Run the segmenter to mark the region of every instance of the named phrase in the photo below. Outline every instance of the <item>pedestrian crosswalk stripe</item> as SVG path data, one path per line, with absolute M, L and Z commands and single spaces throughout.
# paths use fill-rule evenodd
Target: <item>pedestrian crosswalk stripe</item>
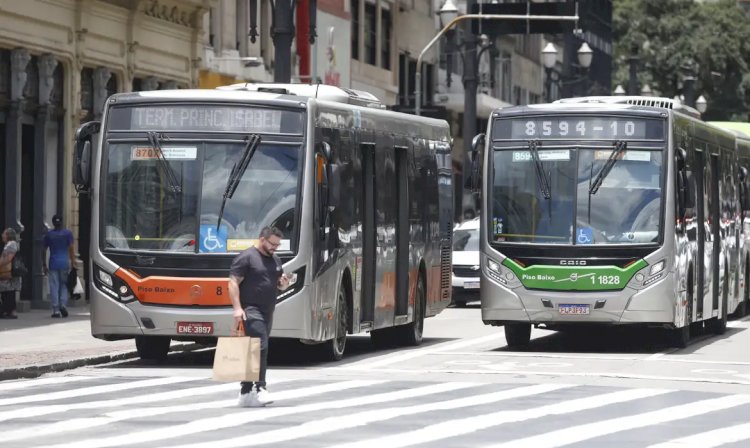
M 750 422 L 736 425 L 696 434 L 649 446 L 648 448 L 714 448 L 725 444 L 734 443 L 750 439 Z
M 438 344 L 410 350 L 403 352 L 397 352 L 379 356 L 348 364 L 348 365 L 336 367 L 337 369 L 354 370 L 368 370 L 385 366 L 402 363 L 407 360 L 426 355 L 441 352 L 446 352 L 484 343 L 504 338 L 504 334 L 500 332 L 476 338 L 466 339 Z
M 0 422 L 12 419 L 17 419 L 28 418 L 76 410 L 106 408 L 171 400 L 189 396 L 197 396 L 239 389 L 237 383 L 228 383 L 224 384 L 189 388 L 165 392 L 151 393 L 124 398 L 62 404 L 42 405 L 0 412 Z
M 7 381 L 0 382 L 0 392 L 6 391 L 17 390 L 25 388 L 44 386 L 51 384 L 61 384 L 94 379 L 94 377 L 82 376 L 69 376 L 65 377 L 61 376 L 52 376 L 54 377 L 49 377 L 27 380 L 10 381 L 6 382 Z
M 448 410 L 493 403 L 505 400 L 542 394 L 575 386 L 562 384 L 543 384 L 515 388 L 491 393 L 485 393 L 454 399 L 402 407 L 396 407 L 359 412 L 343 416 L 332 417 L 310 421 L 292 428 L 285 428 L 263 432 L 258 432 L 235 438 L 183 446 L 180 448 L 215 448 L 244 447 L 277 443 L 349 429 L 367 425 L 371 423 L 395 418 L 440 410 Z
M 252 409 L 247 412 L 243 412 L 196 420 L 187 423 L 164 428 L 131 433 L 121 436 L 80 440 L 71 443 L 51 446 L 45 448 L 94 448 L 129 445 L 141 443 L 148 443 L 200 433 L 244 425 L 251 422 L 267 420 L 277 417 L 301 413 L 368 405 L 424 396 L 447 391 L 455 391 L 480 385 L 479 383 L 448 382 L 384 393 L 360 396 L 352 398 L 301 405 L 287 408 L 270 408 Z M 322 387 L 317 385 L 313 390 Z M 190 408 L 190 406 L 184 406 L 180 408 Z M 179 410 L 175 409 L 171 413 Z
M 106 393 L 135 389 L 139 388 L 172 384 L 196 380 L 196 378 L 186 377 L 164 377 L 116 384 L 109 384 L 61 391 L 49 393 L 45 393 L 4 399 L 0 399 L 0 406 L 31 403 L 36 402 L 50 401 L 54 400 Z
M 601 421 L 572 427 L 522 439 L 513 440 L 506 443 L 494 445 L 489 448 L 551 448 L 563 446 L 619 432 L 692 417 L 734 407 L 750 403 L 750 395 L 731 395 L 717 398 L 703 400 L 630 416 Z
M 231 407 L 237 405 L 237 396 L 232 399 L 193 404 L 195 403 L 161 407 L 152 407 L 140 409 L 130 409 L 123 411 L 108 412 L 98 417 L 72 419 L 23 429 L 15 431 L 5 431 L 2 438 L 6 441 L 18 440 L 84 429 L 90 429 L 134 418 L 140 418 L 173 413 L 193 411 L 196 407 L 209 406 L 213 408 Z M 358 387 L 364 387 L 378 383 L 378 381 L 367 381 L 355 380 L 323 385 L 312 388 L 307 386 L 300 388 L 277 393 L 278 400 L 308 396 Z M 195 396 L 189 392 L 193 389 L 187 389 L 173 392 L 182 392 L 181 397 Z M 232 383 L 231 386 L 235 393 L 239 394 L 239 387 L 238 383 Z M 292 381 L 293 380 L 279 380 L 275 384 Z M 222 385 L 224 390 L 230 385 Z
M 437 423 L 417 430 L 377 438 L 338 445 L 334 448 L 370 448 L 387 447 L 391 448 L 404 447 L 435 441 L 467 434 L 488 428 L 508 423 L 515 423 L 548 416 L 567 414 L 640 399 L 653 397 L 671 392 L 663 389 L 634 389 L 602 394 L 524 410 L 506 410 L 480 415 Z

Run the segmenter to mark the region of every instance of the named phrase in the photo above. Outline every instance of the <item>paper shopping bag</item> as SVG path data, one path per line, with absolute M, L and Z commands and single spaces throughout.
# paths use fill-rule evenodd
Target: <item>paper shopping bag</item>
M 253 338 L 245 336 L 222 337 L 218 338 L 215 354 L 213 368 L 213 379 L 217 381 L 226 381 L 230 382 L 239 381 L 258 381 L 260 370 L 260 338 Z

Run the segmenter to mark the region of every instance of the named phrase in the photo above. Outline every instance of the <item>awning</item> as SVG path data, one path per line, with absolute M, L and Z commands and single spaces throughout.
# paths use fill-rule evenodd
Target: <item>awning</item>
M 509 107 L 513 105 L 486 94 L 477 93 L 477 118 L 488 119 L 490 115 L 495 109 Z M 464 93 L 438 93 L 434 95 L 434 104 L 440 106 L 444 107 L 451 111 L 463 113 L 464 109 Z

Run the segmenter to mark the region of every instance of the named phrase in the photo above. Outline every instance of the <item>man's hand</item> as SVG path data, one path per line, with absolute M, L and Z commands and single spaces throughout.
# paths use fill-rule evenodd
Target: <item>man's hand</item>
M 278 289 L 283 290 L 287 289 L 289 286 L 290 281 L 291 277 L 289 274 L 282 274 L 279 280 L 277 285 Z
M 234 314 L 233 312 L 234 320 L 234 325 L 232 331 L 233 335 L 236 332 L 239 327 L 241 322 L 245 321 L 246 319 L 245 311 L 241 308 L 234 308 Z M 244 334 L 235 334 L 239 336 L 244 336 Z

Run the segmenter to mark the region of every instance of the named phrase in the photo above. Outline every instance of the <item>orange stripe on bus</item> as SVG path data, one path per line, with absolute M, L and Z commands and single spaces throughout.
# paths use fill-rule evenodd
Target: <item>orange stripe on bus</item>
M 114 273 L 129 286 L 139 301 L 143 303 L 189 306 L 193 305 L 214 306 L 231 305 L 228 293 L 228 278 L 220 278 L 162 277 L 157 276 L 144 278 L 140 278 L 125 269 L 119 269 Z

